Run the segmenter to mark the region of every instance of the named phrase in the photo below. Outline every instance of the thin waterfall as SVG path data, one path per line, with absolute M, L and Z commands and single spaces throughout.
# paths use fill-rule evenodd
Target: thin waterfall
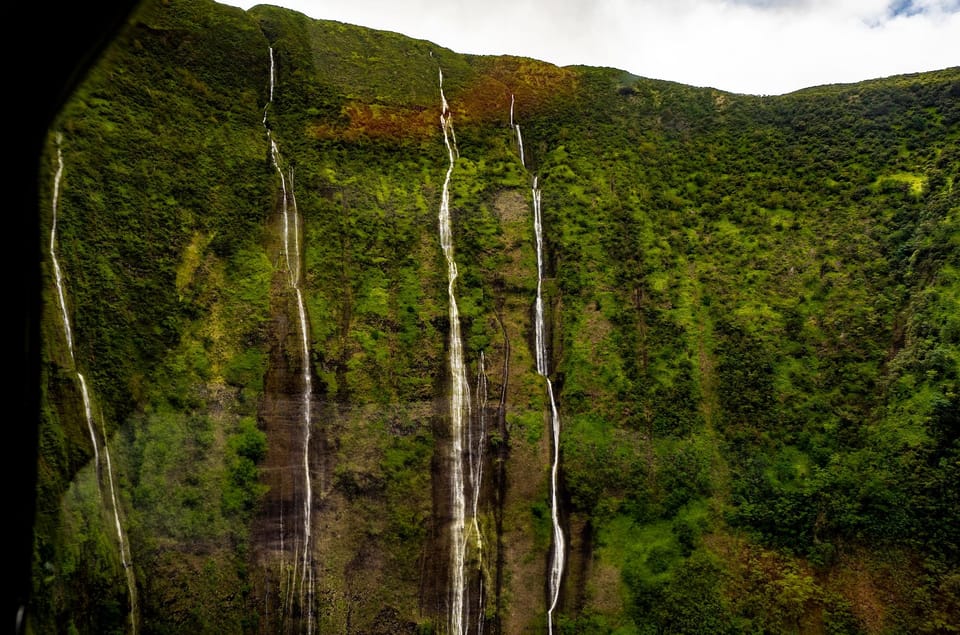
M 455 133 L 452 121 L 452 114 L 450 110 L 449 105 L 444 95 L 442 87 L 443 81 L 442 68 L 439 72 L 440 95 L 442 103 L 441 124 L 444 134 L 445 143 L 451 156 L 451 164 L 447 174 L 446 182 L 449 183 L 449 179 L 452 172 L 454 158 L 459 159 L 459 152 L 457 147 Z
M 466 432 L 470 419 L 470 400 L 463 355 L 459 315 L 455 292 L 456 279 L 458 274 L 454 256 L 450 214 L 449 187 L 455 161 L 455 139 L 450 109 L 443 92 L 442 68 L 439 73 L 440 92 L 442 109 L 440 121 L 448 154 L 449 165 L 444 180 L 439 216 L 440 241 L 447 265 L 450 333 L 449 348 L 449 363 L 452 382 L 450 400 L 451 430 L 451 468 L 450 481 L 452 497 L 451 546 L 451 576 L 449 630 L 451 634 L 462 635 L 467 632 L 469 626 L 464 619 L 465 608 L 469 607 L 469 588 L 466 582 L 465 570 L 467 550 L 466 521 L 466 498 L 463 456 L 465 444 L 471 450 L 465 440 Z M 476 537 L 479 550 L 482 546 L 479 530 Z
M 522 166 L 525 167 L 525 162 L 523 144 L 522 136 L 519 124 L 516 124 L 515 128 L 517 136 L 518 141 L 519 153 Z
M 564 536 L 560 525 L 557 496 L 559 459 L 560 421 L 552 384 L 551 380 L 546 376 L 547 387 L 550 400 L 553 450 L 551 473 L 551 517 L 553 532 L 553 545 L 552 558 L 549 577 L 549 587 L 550 605 L 548 609 L 548 632 L 553 634 L 553 615 L 558 603 L 564 566 L 565 549 Z
M 273 102 L 275 82 L 275 60 L 273 54 L 273 48 L 269 46 L 270 73 L 269 100 L 268 104 Z
M 138 599 L 129 546 L 125 541 L 119 513 L 119 506 L 114 483 L 112 464 L 108 446 L 105 441 L 104 446 L 104 453 L 107 465 L 107 470 L 111 501 L 114 514 L 114 523 L 118 538 L 121 561 L 128 587 L 129 596 L 131 604 L 131 626 L 133 635 L 136 634 L 137 621 L 135 617 L 138 613 Z M 104 427 L 103 433 L 106 440 L 106 431 Z M 101 415 L 101 424 L 103 419 Z
M 292 171 L 289 175 L 291 204 L 293 212 L 292 217 L 294 260 L 294 270 L 292 274 L 297 298 L 303 356 L 303 378 L 304 388 L 302 398 L 304 413 L 304 430 L 303 463 L 305 486 L 304 507 L 304 530 L 305 542 L 301 575 L 301 590 L 306 585 L 308 589 L 308 597 L 313 598 L 314 583 L 312 561 L 310 556 L 311 566 L 308 567 L 308 549 L 312 535 L 312 496 L 313 492 L 309 461 L 309 451 L 312 429 L 312 379 L 310 368 L 308 325 L 305 303 L 300 285 L 301 273 L 301 245 L 299 215 L 293 185 L 294 178 Z M 312 632 L 313 611 L 312 607 L 308 614 L 308 633 Z
M 488 402 L 488 385 L 485 368 L 485 356 L 481 350 L 478 362 L 476 389 L 477 413 L 477 433 L 475 441 L 471 429 L 470 458 L 471 490 L 473 494 L 471 512 L 473 520 L 473 528 L 476 536 L 477 566 L 479 581 L 477 604 L 477 633 L 482 634 L 484 621 L 483 603 L 484 597 L 483 578 L 483 547 L 478 519 L 479 499 L 483 474 L 483 450 L 485 442 L 486 420 L 486 410 Z
M 551 518 L 553 533 L 553 545 L 549 576 L 548 634 L 553 632 L 553 615 L 559 599 L 560 587 L 564 565 L 564 538 L 559 519 L 557 493 L 558 481 L 560 420 L 552 383 L 549 377 L 548 354 L 545 333 L 542 291 L 543 275 L 543 238 L 541 208 L 541 191 L 538 186 L 536 176 L 532 186 L 538 274 L 536 304 L 536 324 L 535 331 L 537 372 L 545 378 L 550 402 L 551 413 L 552 448 L 550 492 L 551 498 Z
M 58 132 L 56 136 L 57 156 L 57 169 L 54 176 L 54 184 L 52 198 L 52 218 L 50 240 L 50 253 L 70 360 L 80 386 L 86 421 L 94 453 L 94 466 L 99 500 L 103 500 L 101 481 L 101 456 L 94 423 L 94 418 L 90 395 L 84 375 L 77 369 L 72 330 L 66 305 L 66 295 L 62 272 L 56 253 L 56 231 L 61 179 L 64 168 L 61 148 L 62 134 Z M 120 517 L 119 505 L 116 493 L 112 463 L 107 442 L 107 432 L 101 413 L 101 427 L 103 438 L 103 446 L 115 529 L 117 537 L 120 557 L 128 592 L 130 604 L 129 620 L 132 635 L 136 635 L 138 623 L 138 598 L 131 556 L 124 532 Z
M 514 105 L 515 101 L 513 93 L 511 94 L 510 117 L 510 126 L 516 133 L 518 144 L 519 154 L 522 166 L 525 167 L 525 163 L 523 143 L 522 136 L 519 124 L 516 124 L 514 118 Z
M 82 399 L 84 406 L 85 418 L 90 436 L 94 453 L 94 463 L 95 473 L 98 491 L 98 496 L 102 499 L 102 491 L 100 473 L 100 456 L 96 434 L 94 428 L 94 422 L 90 397 L 86 382 L 83 374 L 77 371 L 76 373 L 80 386 Z M 71 357 L 71 361 L 75 362 Z
M 62 134 L 58 132 L 56 136 L 57 156 L 57 169 L 54 176 L 54 184 L 52 198 L 52 222 L 50 236 L 50 251 L 55 277 L 57 291 L 70 359 L 74 361 L 73 337 L 67 310 L 62 272 L 56 254 L 56 235 L 60 185 L 63 171 L 63 161 L 61 148 Z M 96 451 L 96 444 L 94 439 L 94 447 Z
M 563 532 L 560 524 L 557 493 L 558 485 L 560 427 L 560 419 L 550 374 L 545 328 L 544 307 L 542 292 L 544 274 L 543 233 L 541 209 L 541 191 L 538 185 L 538 178 L 534 175 L 532 183 L 532 194 L 537 263 L 537 289 L 535 303 L 535 352 L 537 373 L 545 379 L 550 404 L 551 440 L 552 451 L 550 477 L 550 504 L 553 542 L 548 580 L 548 606 L 547 617 L 549 634 L 553 634 L 553 615 L 559 601 L 561 582 L 564 568 L 565 544 Z M 523 146 L 519 123 L 514 125 L 518 140 L 521 163 L 524 163 Z M 511 95 L 511 122 L 513 122 L 513 99 Z
M 286 176 L 281 166 L 282 160 L 278 145 L 267 125 L 267 111 L 273 100 L 275 85 L 275 63 L 272 46 L 270 49 L 270 100 L 264 108 L 263 126 L 267 129 L 272 162 L 280 179 L 282 199 L 282 249 L 290 287 L 294 293 L 297 305 L 300 341 L 303 391 L 301 396 L 303 440 L 302 451 L 302 461 L 304 481 L 303 512 L 304 517 L 302 534 L 295 543 L 294 554 L 294 567 L 291 586 L 295 585 L 299 569 L 299 603 L 302 608 L 306 607 L 306 633 L 312 633 L 314 624 L 314 610 L 313 603 L 315 584 L 311 550 L 312 524 L 312 480 L 310 470 L 310 445 L 312 429 L 312 376 L 310 370 L 309 328 L 302 288 L 300 221 L 294 191 L 294 179 L 292 169 Z M 280 531 L 281 535 L 281 552 L 283 549 L 283 520 L 281 503 Z
M 100 484 L 100 463 L 99 446 L 94 427 L 89 395 L 84 377 L 76 368 L 73 338 L 73 334 L 66 304 L 66 294 L 62 271 L 57 257 L 56 244 L 56 235 L 60 187 L 64 167 L 61 147 L 62 133 L 57 133 L 56 137 L 57 157 L 57 169 L 54 176 L 54 184 L 52 198 L 52 219 L 50 237 L 50 251 L 53 267 L 58 299 L 67 343 L 70 361 L 77 375 L 80 386 L 88 429 L 94 454 L 94 464 L 97 475 L 98 492 L 101 497 Z
M 538 177 L 534 176 L 532 186 L 532 195 L 534 218 L 534 226 L 537 262 L 537 290 L 535 304 L 535 332 L 536 366 L 538 374 L 547 377 L 549 373 L 545 333 L 544 314 L 542 293 L 543 271 L 542 229 L 541 208 L 541 191 L 538 186 Z

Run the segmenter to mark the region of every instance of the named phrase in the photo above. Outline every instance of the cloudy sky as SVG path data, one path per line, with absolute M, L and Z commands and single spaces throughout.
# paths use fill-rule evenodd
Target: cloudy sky
M 615 67 L 641 76 L 752 94 L 780 94 L 815 85 L 849 82 L 960 65 L 960 0 L 335 0 L 277 0 L 273 1 L 221 0 L 225 3 L 245 8 L 264 3 L 289 7 L 312 17 L 394 31 L 433 42 L 462 53 L 523 55 L 561 65 L 580 64 Z

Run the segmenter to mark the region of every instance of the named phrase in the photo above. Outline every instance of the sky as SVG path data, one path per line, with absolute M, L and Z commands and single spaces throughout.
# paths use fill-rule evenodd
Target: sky
M 639 76 L 756 95 L 777 95 L 816 85 L 854 82 L 906 73 L 936 70 L 960 65 L 960 0 L 348 0 L 220 0 L 225 4 L 247 8 L 261 3 L 284 6 L 313 17 L 397 32 L 432 42 L 460 53 L 516 55 L 535 58 L 562 66 L 577 64 L 618 68 Z

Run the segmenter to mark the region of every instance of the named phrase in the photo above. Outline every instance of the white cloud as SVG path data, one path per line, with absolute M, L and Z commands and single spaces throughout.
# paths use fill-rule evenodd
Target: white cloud
M 433 42 L 459 52 L 529 56 L 560 65 L 579 64 L 616 67 L 642 76 L 753 94 L 778 94 L 813 85 L 848 82 L 960 65 L 960 0 L 447 0 L 439 3 L 420 0 L 275 0 L 279 3 L 314 17 L 394 31 Z M 226 3 L 248 8 L 256 2 L 232 0 Z

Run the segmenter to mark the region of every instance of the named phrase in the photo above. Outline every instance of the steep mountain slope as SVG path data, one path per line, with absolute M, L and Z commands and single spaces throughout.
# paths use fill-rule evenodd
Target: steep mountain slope
M 324 21 L 266 5 L 247 12 L 201 0 L 146 3 L 60 114 L 42 170 L 44 275 L 42 402 L 33 595 L 27 625 L 34 632 L 578 632 L 942 632 L 960 623 L 960 397 L 957 392 L 960 351 L 960 69 L 811 89 L 780 97 L 751 97 L 636 77 L 615 69 L 554 66 L 525 58 L 468 56 L 395 34 Z M 95 456 L 76 373 L 88 378 L 99 440 L 110 446 L 137 593 L 129 593 L 112 511 L 98 491 L 107 473 Z M 535 195 L 542 197 L 544 334 L 560 424 L 557 505 L 552 504 L 553 423 L 545 379 L 537 372 L 535 327 L 538 272 L 533 216 Z M 458 428 L 449 353 L 461 343 L 470 412 Z M 565 555 L 558 605 L 548 621 L 556 515 Z M 61 265 L 77 360 L 69 357 L 52 260 Z M 456 274 L 453 286 L 437 219 L 448 203 Z

